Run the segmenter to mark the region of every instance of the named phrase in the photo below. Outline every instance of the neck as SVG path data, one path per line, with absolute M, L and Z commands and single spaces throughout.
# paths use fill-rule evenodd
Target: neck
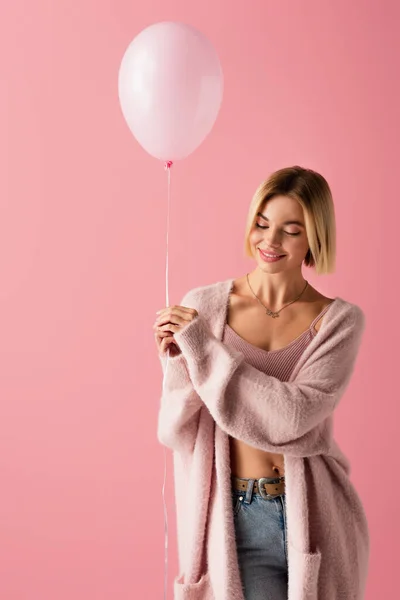
M 257 267 L 254 271 L 250 272 L 248 277 L 250 282 L 251 288 L 261 301 L 265 305 L 272 310 L 278 310 L 283 306 L 295 300 L 303 291 L 306 285 L 306 281 L 303 276 L 300 268 L 295 272 L 291 271 L 287 271 L 279 273 L 266 273 Z M 254 297 L 250 289 L 249 293 Z M 304 292 L 301 298 L 304 298 Z

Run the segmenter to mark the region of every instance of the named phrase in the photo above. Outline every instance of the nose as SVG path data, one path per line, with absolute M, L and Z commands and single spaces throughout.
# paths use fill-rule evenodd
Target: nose
M 279 248 L 281 244 L 281 242 L 278 231 L 273 232 L 271 226 L 267 231 L 265 236 L 267 244 L 271 249 L 274 248 Z

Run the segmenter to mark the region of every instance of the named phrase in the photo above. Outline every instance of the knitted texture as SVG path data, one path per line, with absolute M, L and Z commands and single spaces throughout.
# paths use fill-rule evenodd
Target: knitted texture
M 173 358 L 160 357 L 164 378 L 158 421 L 158 440 L 173 450 L 179 563 L 180 571 L 174 582 L 175 600 L 244 600 L 237 558 L 231 498 L 231 481 L 229 435 L 254 447 L 270 452 L 283 454 L 285 474 L 289 573 L 288 600 L 364 600 L 370 549 L 367 519 L 360 499 L 350 480 L 350 464 L 333 438 L 333 415 L 348 386 L 355 364 L 365 325 L 365 317 L 360 307 L 337 297 L 324 316 L 320 329 L 301 355 L 287 382 L 264 373 L 245 361 L 244 353 L 222 343 L 229 297 L 233 284 L 233 278 L 190 290 L 182 299 L 181 305 L 197 309 L 199 315 L 174 335 L 183 353 Z

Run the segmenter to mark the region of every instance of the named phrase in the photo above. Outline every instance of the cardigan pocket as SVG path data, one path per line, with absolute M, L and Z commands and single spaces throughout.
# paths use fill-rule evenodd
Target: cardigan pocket
M 289 542 L 288 547 L 289 582 L 288 583 L 290 597 L 299 600 L 318 600 L 318 581 L 321 559 L 321 554 L 318 550 L 313 553 L 305 553 L 298 550 Z
M 203 574 L 199 581 L 195 583 L 183 583 L 183 575 L 176 577 L 174 581 L 174 600 L 215 600 L 211 587 L 209 575 L 208 571 L 204 574 Z

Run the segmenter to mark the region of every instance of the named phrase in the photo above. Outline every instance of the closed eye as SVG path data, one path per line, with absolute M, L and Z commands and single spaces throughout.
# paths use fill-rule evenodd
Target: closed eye
M 300 232 L 293 233 L 287 232 L 283 232 L 287 234 L 287 235 L 296 236 L 300 235 Z M 262 229 L 266 229 L 269 227 L 267 226 L 262 226 L 257 223 L 254 225 L 258 228 Z

